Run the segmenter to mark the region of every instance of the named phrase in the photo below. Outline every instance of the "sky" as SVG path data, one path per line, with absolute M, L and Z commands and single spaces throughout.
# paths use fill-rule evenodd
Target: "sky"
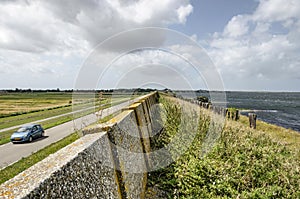
M 173 89 L 215 89 L 257 91 L 300 91 L 300 0 L 160 0 L 51 0 L 0 0 L 0 89 L 13 89 L 17 88 L 46 89 L 51 88 L 70 89 L 79 87 L 86 88 L 149 87 L 167 87 Z M 214 82 L 223 83 L 215 86 Z M 156 27 L 155 31 L 152 29 L 147 27 Z

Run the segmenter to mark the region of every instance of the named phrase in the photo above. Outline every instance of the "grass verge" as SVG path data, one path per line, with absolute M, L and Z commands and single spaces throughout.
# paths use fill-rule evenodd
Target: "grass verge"
M 52 144 L 40 150 L 25 158 L 23 158 L 17 162 L 1 170 L 0 171 L 0 184 L 12 178 L 23 171 L 50 155 L 54 153 L 60 149 L 68 145 L 78 139 L 79 137 L 78 133 L 73 133 L 59 141 Z

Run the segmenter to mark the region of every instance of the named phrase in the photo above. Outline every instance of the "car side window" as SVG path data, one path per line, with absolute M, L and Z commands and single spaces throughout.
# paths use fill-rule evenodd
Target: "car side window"
M 35 131 L 37 130 L 37 127 L 35 125 L 32 130 Z

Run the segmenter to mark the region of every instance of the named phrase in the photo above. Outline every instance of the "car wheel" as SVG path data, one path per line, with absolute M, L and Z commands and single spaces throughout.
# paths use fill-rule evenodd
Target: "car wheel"
M 28 140 L 30 142 L 32 142 L 33 139 L 31 135 Z

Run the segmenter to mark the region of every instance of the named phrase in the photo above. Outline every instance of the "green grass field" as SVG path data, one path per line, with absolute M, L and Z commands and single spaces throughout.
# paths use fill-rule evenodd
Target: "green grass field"
M 59 92 L 49 93 L 45 92 L 37 93 L 32 93 L 28 92 L 30 93 L 1 93 L 0 96 L 0 116 L 8 116 L 12 114 L 29 112 L 31 111 L 42 110 L 55 107 L 64 106 L 70 104 L 71 101 L 72 103 L 72 93 L 67 93 Z
M 96 93 L 64 92 L 29 92 L 23 93 L 0 93 L 0 118 L 25 114 L 47 110 L 55 109 L 81 103 L 84 104 L 91 100 L 98 105 L 106 100 L 113 99 L 129 98 L 134 96 L 130 95 L 113 93 L 103 94 Z
M 83 94 L 77 93 L 75 97 L 70 93 L 50 93 L 43 92 L 39 93 L 17 93 L 1 94 L 0 97 L 2 116 L 0 113 L 0 129 L 3 129 L 48 118 L 63 114 L 70 113 L 74 110 L 80 110 L 86 108 L 92 107 L 93 105 L 98 106 L 97 111 L 104 108 L 108 108 L 109 106 L 118 104 L 134 97 L 135 96 L 129 96 L 124 94 L 111 96 L 112 95 L 102 95 L 99 99 L 99 95 L 95 95 L 94 101 L 90 102 L 90 98 L 93 95 L 84 93 Z M 40 122 L 45 129 L 70 121 L 74 119 L 91 113 L 95 110 L 88 110 L 79 113 L 67 115 L 46 121 Z M 4 132 L 0 132 L 0 145 L 9 142 L 10 135 L 18 128 L 10 130 Z M 76 101 L 75 105 L 70 102 L 73 96 Z M 12 104 L 18 104 L 19 110 L 16 106 L 12 110 Z M 87 101 L 86 97 L 89 97 Z

